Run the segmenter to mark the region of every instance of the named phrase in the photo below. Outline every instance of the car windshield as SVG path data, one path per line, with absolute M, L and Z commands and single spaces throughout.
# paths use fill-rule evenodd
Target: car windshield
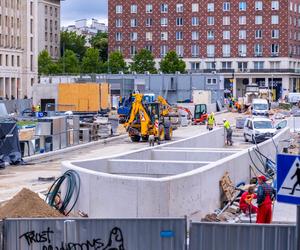
M 268 105 L 266 104 L 260 103 L 262 104 L 254 104 L 253 107 L 254 110 L 268 110 Z
M 254 128 L 257 129 L 269 129 L 273 128 L 271 121 L 254 121 Z

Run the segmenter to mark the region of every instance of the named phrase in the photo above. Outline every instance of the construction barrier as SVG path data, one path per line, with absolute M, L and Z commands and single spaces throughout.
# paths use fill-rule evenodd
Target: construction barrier
M 187 249 L 186 240 L 186 231 L 187 227 L 185 218 L 151 219 L 58 219 L 10 219 L 4 220 L 4 227 L 3 234 L 4 244 L 1 249 L 10 250 L 51 250 L 55 249 L 66 250 L 126 250 L 183 250 Z M 100 200 L 98 205 L 102 206 Z
M 294 225 L 250 224 L 239 224 L 217 223 L 191 223 L 190 236 L 190 245 L 189 250 L 266 250 L 296 250 L 296 226 Z

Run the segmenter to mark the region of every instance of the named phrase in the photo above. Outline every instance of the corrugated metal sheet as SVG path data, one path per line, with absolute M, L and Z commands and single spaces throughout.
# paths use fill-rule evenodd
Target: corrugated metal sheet
M 268 225 L 250 224 L 205 223 L 191 223 L 190 240 L 190 250 L 267 250 L 295 250 L 296 225 L 276 225 L 272 224 Z
M 186 249 L 186 221 L 183 217 L 182 219 L 73 219 L 68 220 L 60 219 L 10 219 L 4 221 L 4 250 L 48 250 L 56 249 L 65 250 L 63 249 L 74 250 L 80 249 L 89 250 L 95 249 L 102 250 L 182 250 Z

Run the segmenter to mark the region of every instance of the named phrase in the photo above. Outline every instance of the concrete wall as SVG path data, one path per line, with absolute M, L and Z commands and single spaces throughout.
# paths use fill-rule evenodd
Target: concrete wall
M 250 176 L 249 166 L 251 162 L 248 154 L 248 150 L 238 151 L 234 154 L 222 152 L 219 156 L 223 153 L 225 158 L 204 165 L 200 161 L 175 164 L 170 157 L 169 162 L 161 160 L 149 168 L 154 163 L 143 156 L 164 158 L 157 155 L 159 150 L 171 151 L 179 148 L 192 151 L 189 155 L 194 155 L 195 148 L 210 147 L 212 151 L 216 151 L 212 146 L 219 149 L 224 146 L 223 129 L 217 129 L 212 132 L 158 146 L 153 149 L 146 149 L 116 156 L 111 159 L 98 159 L 76 162 L 62 162 L 62 172 L 72 168 L 80 174 L 81 182 L 81 189 L 79 199 L 75 209 L 87 212 L 92 217 L 167 217 L 197 214 L 201 216 L 219 207 L 219 199 L 220 195 L 219 182 L 224 173 L 228 171 L 234 183 L 249 180 Z M 268 156 L 274 159 L 277 152 L 271 139 L 259 145 L 260 150 Z M 289 132 L 287 128 L 274 137 L 275 142 L 288 138 Z M 156 177 L 160 174 L 176 174 L 176 172 L 180 174 L 159 178 L 148 178 L 149 176 Z M 124 175 L 107 174 L 111 172 L 123 171 Z M 145 177 L 130 176 L 135 172 Z M 140 161 L 133 161 L 129 159 L 140 159 Z M 193 164 L 200 164 L 197 169 Z M 257 166 L 260 162 L 255 159 Z M 210 157 L 210 152 L 205 157 Z M 253 146 L 249 151 L 253 151 Z

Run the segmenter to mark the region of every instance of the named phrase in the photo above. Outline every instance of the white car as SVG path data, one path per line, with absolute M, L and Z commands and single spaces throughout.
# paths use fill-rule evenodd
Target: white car
M 276 127 L 274 127 L 272 122 L 270 119 L 261 117 L 256 117 L 254 118 L 247 118 L 244 125 L 244 138 L 246 142 L 251 141 L 254 143 L 258 143 L 268 139 L 272 137 L 276 134 L 277 129 L 281 129 L 285 127 L 287 123 L 286 120 L 279 122 Z

